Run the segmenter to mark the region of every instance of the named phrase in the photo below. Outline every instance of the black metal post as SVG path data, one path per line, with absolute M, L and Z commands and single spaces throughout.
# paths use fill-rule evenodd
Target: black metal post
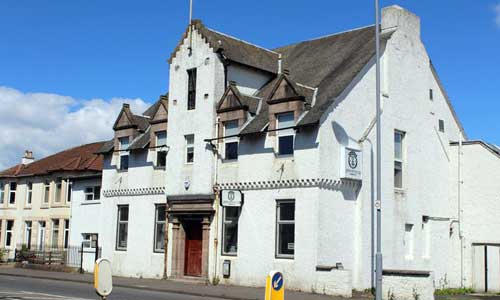
M 78 271 L 83 274 L 84 272 L 83 267 L 83 263 L 84 247 L 84 243 L 82 240 L 81 244 L 80 257 L 80 270 Z

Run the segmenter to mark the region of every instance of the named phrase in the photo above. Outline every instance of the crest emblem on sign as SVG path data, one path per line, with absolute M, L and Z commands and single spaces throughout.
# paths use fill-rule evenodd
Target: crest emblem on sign
M 358 158 L 356 152 L 352 151 L 351 150 L 348 154 L 348 163 L 350 168 L 352 169 L 356 169 L 358 164 Z
M 233 201 L 235 197 L 234 191 L 229 191 L 228 194 L 228 199 L 229 201 Z

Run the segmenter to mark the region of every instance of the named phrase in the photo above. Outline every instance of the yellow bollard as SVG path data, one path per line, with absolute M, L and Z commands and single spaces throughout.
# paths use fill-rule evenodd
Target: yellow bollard
M 266 279 L 266 281 L 265 300 L 284 300 L 284 280 L 283 275 L 281 272 L 275 271 L 271 271 L 268 275 Z

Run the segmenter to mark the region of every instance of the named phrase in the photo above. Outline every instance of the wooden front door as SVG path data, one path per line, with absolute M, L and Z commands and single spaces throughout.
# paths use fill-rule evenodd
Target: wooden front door
M 189 221 L 185 223 L 186 240 L 185 238 L 185 264 L 184 269 L 185 275 L 190 276 L 194 276 L 201 277 L 202 273 L 202 226 L 201 221 Z

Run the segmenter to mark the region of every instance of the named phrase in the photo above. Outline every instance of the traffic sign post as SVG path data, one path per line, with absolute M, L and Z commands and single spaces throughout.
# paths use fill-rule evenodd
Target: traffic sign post
M 113 286 L 112 281 L 112 271 L 111 264 L 109 260 L 104 258 L 101 258 L 96 261 L 94 268 L 94 286 L 97 294 L 103 299 L 104 299 L 111 294 Z
M 266 279 L 266 281 L 265 300 L 284 300 L 284 280 L 283 275 L 281 272 L 275 271 L 271 271 L 268 275 Z

